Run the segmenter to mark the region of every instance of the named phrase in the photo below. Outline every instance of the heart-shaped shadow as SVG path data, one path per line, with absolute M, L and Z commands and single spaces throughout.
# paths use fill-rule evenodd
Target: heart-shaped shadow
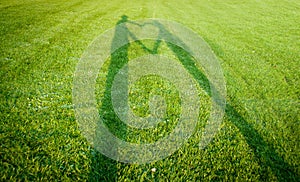
M 127 18 L 124 18 L 124 21 L 122 18 L 122 24 L 119 24 L 119 26 L 121 26 L 123 30 L 123 35 L 128 37 L 129 38 L 130 38 L 141 46 L 145 51 L 150 53 L 153 54 L 157 54 L 158 48 L 161 42 L 160 38 L 159 40 L 160 31 L 159 27 L 158 27 L 153 24 L 149 22 L 140 23 L 133 21 L 127 20 Z M 153 35 L 150 37 L 157 37 L 157 40 L 153 42 L 152 46 L 150 48 L 145 45 L 142 41 L 143 39 L 138 35 Z M 149 47 L 149 43 L 147 43 L 148 45 Z

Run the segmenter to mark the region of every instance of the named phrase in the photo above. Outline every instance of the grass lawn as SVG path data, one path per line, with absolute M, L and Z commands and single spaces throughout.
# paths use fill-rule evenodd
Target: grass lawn
M 300 177 L 300 43 L 300 2 L 296 0 L 240 0 L 158 1 L 148 2 L 134 0 L 126 2 L 121 1 L 47 0 L 1 0 L 0 7 L 0 181 L 55 181 L 96 181 L 100 180 L 115 181 L 207 181 L 211 180 L 216 181 L 299 181 Z M 76 67 L 83 53 L 95 38 L 118 23 L 124 14 L 131 20 L 158 18 L 175 21 L 191 29 L 208 43 L 220 62 L 223 69 L 227 90 L 227 103 L 223 122 L 213 141 L 203 149 L 199 149 L 198 144 L 201 138 L 200 132 L 204 127 L 210 113 L 210 98 L 208 82 L 201 69 L 195 70 L 189 55 L 179 47 L 162 42 L 156 53 L 166 55 L 182 63 L 187 68 L 192 67 L 190 71 L 197 81 L 201 105 L 199 117 L 198 131 L 177 151 L 165 159 L 147 164 L 126 164 L 112 160 L 95 150 L 82 134 L 76 121 L 72 99 L 73 78 Z M 162 124 L 155 129 L 141 131 L 129 128 L 117 118 L 111 106 L 110 97 L 111 81 L 124 62 L 148 54 L 137 41 L 117 50 L 105 63 L 97 78 L 96 93 L 99 113 L 112 133 L 124 140 L 137 143 L 153 142 L 171 132 L 180 113 L 180 101 L 178 92 L 171 83 L 158 77 L 152 76 L 143 78 L 130 88 L 130 103 L 137 115 L 145 116 L 150 113 L 147 104 L 149 93 L 157 90 L 166 99 L 167 109 L 166 120 L 170 121 L 170 125 Z M 141 41 L 148 47 L 154 46 L 155 41 Z M 116 59 L 120 64 L 114 64 Z

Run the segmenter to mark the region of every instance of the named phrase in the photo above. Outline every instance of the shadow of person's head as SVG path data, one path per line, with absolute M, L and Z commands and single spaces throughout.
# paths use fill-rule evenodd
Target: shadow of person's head
M 128 16 L 126 15 L 122 15 L 121 18 L 117 23 L 117 25 L 128 22 Z
M 122 15 L 121 17 L 123 21 L 127 21 L 128 20 L 128 16 L 126 15 Z

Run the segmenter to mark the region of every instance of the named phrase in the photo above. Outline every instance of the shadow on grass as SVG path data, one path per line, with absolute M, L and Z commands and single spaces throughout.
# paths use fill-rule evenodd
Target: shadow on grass
M 272 171 L 280 181 L 297 181 L 300 177 L 293 171 L 293 167 L 288 164 L 280 155 L 276 153 L 273 145 L 266 142 L 253 125 L 247 122 L 245 118 L 241 115 L 233 104 L 240 106 L 236 101 L 231 103 L 227 103 L 226 108 L 226 116 L 239 130 L 244 136 L 248 144 L 251 148 L 264 172 L 270 168 Z M 132 23 L 128 21 L 127 16 L 123 15 L 121 20 L 117 22 L 117 25 L 123 24 L 122 31 L 119 31 L 116 27 L 115 34 L 111 47 L 115 47 L 114 42 L 122 40 L 123 41 L 128 42 L 127 44 L 111 54 L 111 59 L 106 80 L 106 86 L 101 108 L 100 109 L 100 115 L 103 119 L 108 127 L 112 131 L 119 131 L 115 135 L 120 138 L 124 139 L 126 137 L 127 127 L 124 123 L 119 120 L 113 111 L 113 107 L 111 103 L 111 90 L 113 79 L 120 69 L 128 62 L 129 36 L 136 40 L 137 40 L 132 33 L 127 29 L 126 24 L 121 23 Z M 196 80 L 201 88 L 211 97 L 211 93 L 210 84 L 208 78 L 195 66 L 190 66 L 195 64 L 192 57 L 181 48 L 171 43 L 167 42 L 166 43 L 169 48 L 177 57 L 185 68 Z M 117 179 L 117 173 L 116 162 L 106 157 L 101 154 L 97 153 L 92 160 L 91 181 L 105 180 L 114 181 Z M 167 30 L 162 24 L 154 20 L 151 24 L 159 29 L 161 35 L 166 36 L 171 40 L 175 40 L 183 45 L 185 44 L 177 37 Z M 163 37 L 159 35 L 152 50 L 147 49 L 140 41 L 136 41 L 144 50 L 153 54 L 157 54 L 157 51 L 162 41 L 165 41 Z M 267 180 L 267 177 L 263 173 L 260 180 Z M 243 110 L 243 108 L 238 108 L 239 110 Z M 124 29 L 128 30 L 124 33 Z M 125 88 L 123 91 L 127 91 Z
M 244 136 L 248 144 L 251 148 L 258 160 L 261 167 L 266 171 L 267 171 L 268 166 L 280 181 L 295 181 L 300 177 L 295 173 L 293 172 L 293 168 L 279 155 L 275 152 L 275 148 L 270 144 L 264 141 L 263 137 L 259 133 L 253 126 L 252 124 L 248 123 L 244 117 L 240 115 L 236 108 L 232 104 L 228 103 L 226 105 L 226 116 L 241 132 Z M 210 86 L 214 86 L 209 84 L 209 80 L 199 69 L 194 66 L 191 66 L 194 62 L 192 57 L 188 54 L 183 54 L 183 51 L 178 47 L 172 44 L 167 42 L 168 47 L 170 48 L 181 62 L 188 72 L 195 78 L 202 89 L 211 97 L 211 91 Z M 182 42 L 174 35 L 169 32 L 163 25 L 156 21 L 153 25 L 159 28 L 163 35 L 169 36 L 177 42 Z M 158 47 L 158 44 L 163 40 L 157 40 L 156 47 Z
M 115 33 L 112 41 L 111 48 L 111 58 L 106 77 L 105 89 L 103 98 L 100 102 L 102 103 L 101 107 L 99 110 L 100 117 L 101 117 L 105 124 L 114 135 L 121 139 L 126 140 L 126 133 L 128 129 L 127 125 L 122 122 L 117 116 L 114 111 L 112 104 L 111 93 L 112 85 L 115 77 L 121 68 L 128 63 L 128 51 L 130 43 L 129 38 L 137 39 L 134 34 L 129 31 L 125 23 L 135 23 L 128 20 L 126 15 L 123 15 L 120 20 L 116 24 Z M 95 151 L 93 155 L 92 164 L 92 170 L 90 176 L 90 180 L 93 181 L 105 180 L 106 181 L 115 181 L 117 178 L 117 162 Z M 119 44 L 119 42 L 128 43 L 123 46 L 115 51 L 114 50 Z M 150 51 L 139 41 L 135 41 L 146 51 Z M 129 88 L 124 88 L 121 94 L 126 94 Z M 116 141 L 113 145 L 114 150 L 117 150 L 118 147 Z M 122 80 L 127 81 L 126 77 Z M 128 70 L 124 69 L 125 73 Z

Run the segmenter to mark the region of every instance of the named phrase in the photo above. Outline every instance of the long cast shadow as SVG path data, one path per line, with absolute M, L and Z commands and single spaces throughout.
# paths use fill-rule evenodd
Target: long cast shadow
M 293 168 L 279 155 L 275 152 L 275 148 L 271 144 L 267 143 L 254 127 L 253 125 L 247 122 L 245 118 L 241 115 L 239 113 L 232 104 L 228 103 L 226 105 L 226 117 L 241 131 L 245 138 L 255 155 L 258 159 L 261 166 L 266 169 L 270 167 L 279 180 L 283 181 L 287 180 L 289 181 L 293 181 L 300 178 L 293 172 Z M 168 47 L 171 49 L 184 66 L 189 72 L 197 80 L 199 85 L 203 88 L 208 95 L 211 96 L 210 86 L 214 86 L 209 84 L 209 80 L 207 78 L 199 69 L 194 66 L 191 66 L 194 62 L 192 58 L 189 54 L 183 54 L 179 47 L 167 42 Z M 185 44 L 177 37 L 169 32 L 162 24 L 156 21 L 152 24 L 160 29 L 162 35 L 170 37 L 183 45 Z M 156 42 L 157 45 L 155 47 L 157 48 L 160 43 L 163 40 L 161 39 Z
M 124 41 L 122 42 L 128 43 L 111 54 L 111 58 L 105 83 L 105 89 L 103 99 L 100 101 L 102 105 L 99 110 L 100 117 L 102 118 L 104 122 L 111 132 L 119 131 L 113 134 L 122 139 L 125 135 L 126 137 L 126 132 L 127 128 L 125 124 L 119 120 L 113 111 L 113 107 L 111 103 L 111 91 L 113 80 L 115 76 L 118 72 L 128 61 L 129 38 L 130 34 L 125 24 L 127 21 L 127 16 L 123 15 L 121 20 L 117 21 L 114 37 L 111 46 L 112 51 L 119 41 Z M 117 162 L 97 152 L 97 153 L 92 161 L 92 169 L 90 176 L 90 181 L 103 181 L 101 180 L 110 181 L 117 181 Z M 126 78 L 123 79 L 126 81 Z M 126 89 L 123 90 L 126 91 Z
M 247 122 L 245 118 L 241 115 L 239 113 L 231 103 L 227 103 L 225 112 L 227 117 L 241 132 L 244 136 L 248 144 L 252 149 L 257 159 L 259 160 L 260 166 L 266 170 L 269 166 L 273 172 L 277 177 L 281 181 L 295 181 L 300 178 L 293 170 L 292 166 L 285 162 L 283 158 L 275 152 L 275 149 L 273 145 L 266 142 L 253 125 Z M 215 86 L 208 84 L 210 83 L 207 77 L 195 66 L 191 66 L 194 62 L 192 57 L 188 54 L 183 54 L 183 51 L 178 47 L 172 43 L 166 42 L 168 46 L 173 52 L 181 62 L 188 72 L 196 79 L 198 83 L 211 98 L 211 87 Z M 153 25 L 159 28 L 160 34 L 169 37 L 182 45 L 186 46 L 177 36 L 172 34 L 159 22 L 154 20 Z M 159 41 L 158 39 L 155 46 L 157 49 L 163 39 L 159 37 Z M 220 93 L 216 94 L 220 96 Z
M 239 113 L 233 104 L 240 106 L 238 102 L 235 101 L 231 103 L 227 103 L 225 112 L 226 116 L 241 132 L 254 153 L 261 167 L 266 171 L 269 167 L 280 181 L 296 181 L 300 177 L 293 171 L 293 167 L 286 162 L 280 155 L 275 152 L 275 147 L 271 144 L 267 143 L 252 124 L 248 123 L 244 117 Z M 128 44 L 111 54 L 111 59 L 106 80 L 106 86 L 101 108 L 100 110 L 100 114 L 106 122 L 105 124 L 114 131 L 118 131 L 115 135 L 120 138 L 124 138 L 126 135 L 127 127 L 123 122 L 119 121 L 115 114 L 107 111 L 114 111 L 111 102 L 111 88 L 114 77 L 123 66 L 128 62 L 129 36 L 136 40 L 133 34 L 129 31 L 124 23 L 128 23 L 127 15 L 123 15 L 121 20 L 116 24 L 124 26 L 122 31 L 119 31 L 116 27 L 114 40 L 111 47 L 114 47 L 114 41 L 119 41 L 123 39 L 122 41 L 128 42 Z M 168 37 L 169 40 L 174 40 L 186 46 L 176 35 L 174 35 L 159 22 L 155 20 L 150 24 L 159 29 L 159 35 L 152 50 L 147 49 L 140 41 L 136 41 L 144 50 L 153 54 L 157 54 L 157 51 L 162 41 L 165 41 L 170 50 L 174 53 L 185 68 L 195 79 L 203 90 L 210 96 L 212 96 L 211 91 L 211 87 L 213 87 L 206 76 L 195 66 L 191 66 L 194 62 L 193 58 L 181 48 L 165 40 L 164 37 Z M 116 163 L 109 159 L 105 159 L 112 168 Z M 103 177 L 107 179 L 115 180 L 117 176 L 110 176 Z M 97 166 L 99 160 L 95 159 L 92 165 Z M 127 33 L 124 34 L 124 29 L 128 30 Z M 111 171 L 116 172 L 116 169 L 110 169 Z M 263 176 L 261 180 L 267 180 Z M 102 177 L 97 179 L 103 179 Z M 244 108 L 239 108 L 240 110 Z
M 128 130 L 127 125 L 122 122 L 115 113 L 113 108 L 111 96 L 111 92 L 113 81 L 117 73 L 127 64 L 129 60 L 128 55 L 129 47 L 130 43 L 129 38 L 134 39 L 144 50 L 149 52 L 150 50 L 142 44 L 128 28 L 127 29 L 126 23 L 132 23 L 141 26 L 134 22 L 130 21 L 126 15 L 123 15 L 120 20 L 116 24 L 115 33 L 111 45 L 111 49 L 110 62 L 107 73 L 106 77 L 104 94 L 101 101 L 101 106 L 99 110 L 99 114 L 104 123 L 115 136 L 121 139 L 126 140 L 126 134 Z M 117 181 L 117 162 L 99 153 L 94 151 L 92 162 L 92 168 L 90 176 L 90 181 Z M 128 90 L 128 88 L 123 88 L 120 94 L 125 95 Z M 121 42 L 126 44 L 115 51 L 115 49 Z M 127 82 L 126 74 L 126 68 L 122 70 L 124 71 L 124 81 Z M 116 142 L 111 144 L 116 151 L 118 147 Z M 125 86 L 129 84 L 124 83 Z

